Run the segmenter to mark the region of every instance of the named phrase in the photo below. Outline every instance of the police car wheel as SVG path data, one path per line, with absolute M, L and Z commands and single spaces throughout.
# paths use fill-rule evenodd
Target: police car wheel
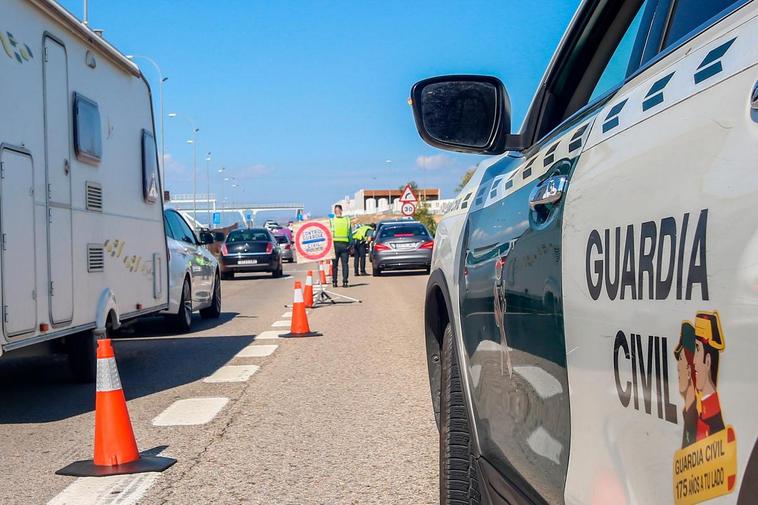
M 221 285 L 219 276 L 217 272 L 214 279 L 214 286 L 212 302 L 210 306 L 204 309 L 200 310 L 200 314 L 203 319 L 212 319 L 219 318 L 221 314 Z
M 179 311 L 173 318 L 173 323 L 175 331 L 179 333 L 186 333 L 191 329 L 192 323 L 192 317 L 193 309 L 191 295 L 191 287 L 189 279 L 185 278 L 183 286 L 182 293 L 179 305 Z
M 444 329 L 442 349 L 440 404 L 440 505 L 470 505 L 479 504 L 481 499 L 477 473 L 473 460 L 471 448 L 471 437 L 467 410 L 463 395 L 461 377 L 458 365 L 456 348 L 451 324 Z

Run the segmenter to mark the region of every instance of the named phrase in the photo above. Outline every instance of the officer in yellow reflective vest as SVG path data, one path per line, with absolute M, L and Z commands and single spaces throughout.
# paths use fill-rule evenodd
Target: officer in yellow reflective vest
M 370 239 L 370 232 L 373 230 L 371 226 L 367 225 L 361 225 L 353 232 L 354 246 L 354 276 L 366 275 L 366 255 L 368 243 Z
M 343 208 L 338 204 L 334 206 L 334 217 L 330 219 L 331 230 L 333 237 L 335 253 L 335 258 L 333 261 L 333 287 L 337 286 L 338 263 L 342 260 L 342 287 L 348 287 L 349 261 L 349 248 L 353 240 L 350 217 L 342 216 Z

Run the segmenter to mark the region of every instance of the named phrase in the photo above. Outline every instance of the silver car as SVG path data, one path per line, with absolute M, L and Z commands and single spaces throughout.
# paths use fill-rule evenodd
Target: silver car
M 295 257 L 294 246 L 287 235 L 274 235 L 282 254 L 282 260 L 291 263 L 295 262 Z
M 430 234 L 424 225 L 416 221 L 397 222 L 387 223 L 379 227 L 373 245 L 370 257 L 374 276 L 379 276 L 384 270 L 407 270 L 422 269 L 429 273 L 430 269 L 434 242 Z
M 164 216 L 169 254 L 169 307 L 164 313 L 171 319 L 177 331 L 184 333 L 191 329 L 193 311 L 199 310 L 202 318 L 218 318 L 221 313 L 221 287 L 218 262 L 205 245 L 213 243 L 213 235 L 207 232 L 202 232 L 200 241 L 180 213 L 172 209 L 165 209 Z

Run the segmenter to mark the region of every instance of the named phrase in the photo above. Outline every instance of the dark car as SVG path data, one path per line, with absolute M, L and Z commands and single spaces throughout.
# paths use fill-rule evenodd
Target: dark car
M 379 276 L 384 270 L 405 270 L 422 269 L 429 273 L 430 269 L 434 242 L 430 234 L 424 225 L 415 221 L 408 222 L 395 222 L 383 224 L 378 230 L 371 253 L 371 260 L 374 276 Z
M 221 273 L 224 278 L 233 278 L 237 272 L 271 272 L 273 277 L 282 277 L 282 256 L 281 251 L 274 236 L 265 228 L 251 228 L 242 230 L 235 230 L 230 232 L 221 248 Z

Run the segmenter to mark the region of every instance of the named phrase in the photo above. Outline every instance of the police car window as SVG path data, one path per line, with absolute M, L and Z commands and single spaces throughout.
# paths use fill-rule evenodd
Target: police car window
M 169 237 L 175 239 L 175 236 L 173 231 L 167 218 L 166 214 L 164 214 L 164 223 L 166 234 Z
M 176 212 L 170 212 L 168 215 L 168 219 L 174 232 L 174 238 L 177 240 L 192 244 L 196 243 L 193 233 L 182 217 Z
M 672 45 L 686 36 L 698 28 L 707 24 L 715 18 L 717 18 L 729 9 L 744 3 L 744 0 L 675 0 L 673 8 L 671 13 L 670 20 L 664 43 L 664 49 Z
M 615 50 L 596 85 L 589 100 L 589 104 L 623 82 L 627 76 L 629 68 L 629 64 L 636 39 L 639 32 L 642 17 L 645 10 L 646 1 L 639 9 Z

